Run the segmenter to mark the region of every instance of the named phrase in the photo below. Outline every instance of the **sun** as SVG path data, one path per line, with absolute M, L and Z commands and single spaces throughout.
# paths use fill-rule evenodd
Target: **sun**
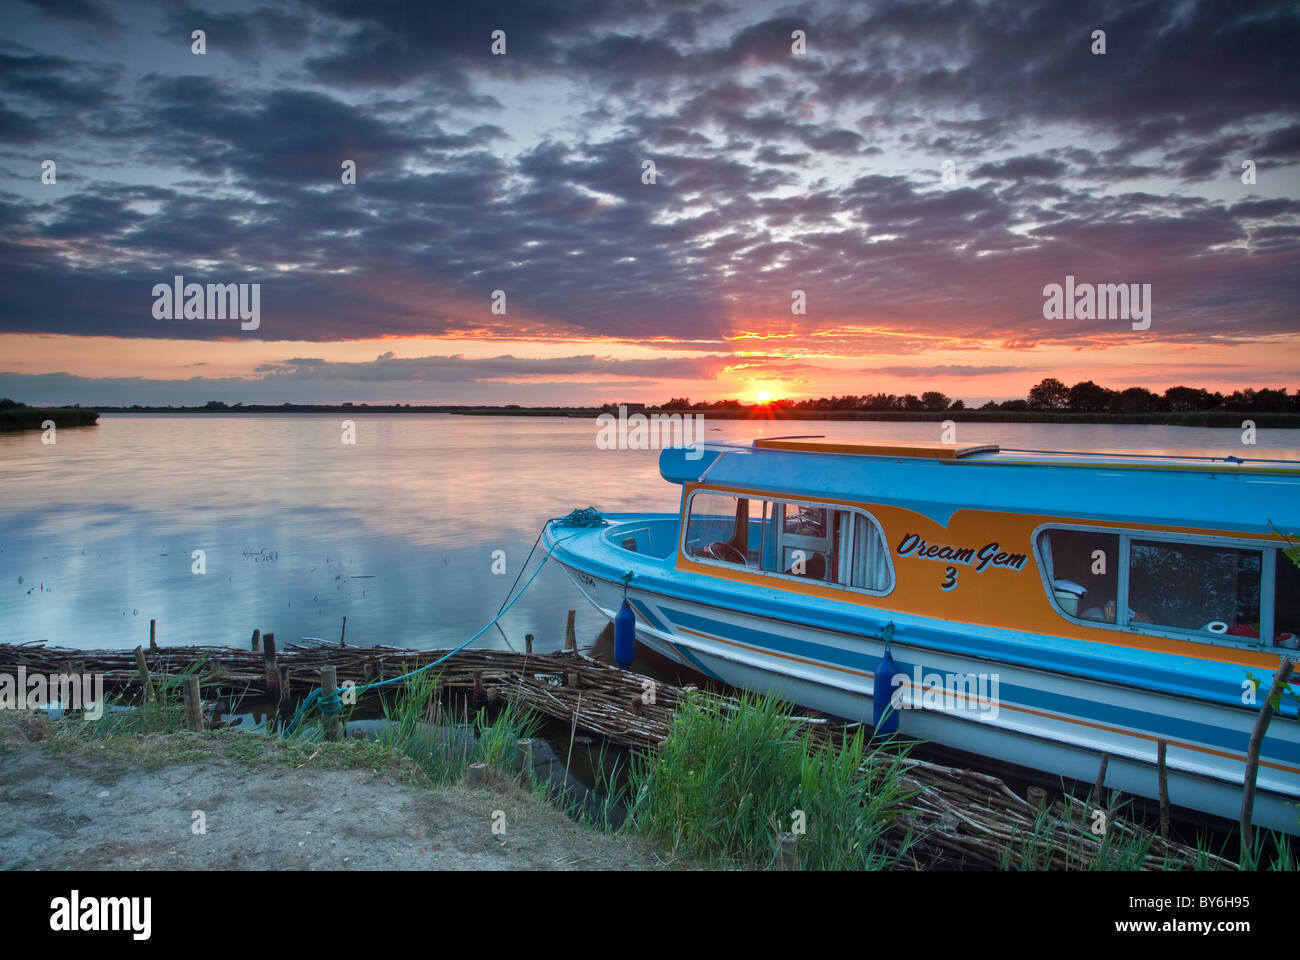
M 763 405 L 765 406 L 771 403 L 774 398 L 771 392 L 764 390 L 759 390 L 756 395 L 756 400 L 759 405 Z

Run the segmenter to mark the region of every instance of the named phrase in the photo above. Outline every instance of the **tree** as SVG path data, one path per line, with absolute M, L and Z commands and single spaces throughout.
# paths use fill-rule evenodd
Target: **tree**
M 1064 383 L 1054 378 L 1046 378 L 1029 390 L 1028 405 L 1031 410 L 1045 410 L 1049 411 L 1065 409 L 1069 401 L 1069 390 Z
M 922 394 L 920 399 L 926 411 L 944 411 L 949 409 L 951 402 L 945 395 L 937 391 L 927 391 Z
M 1109 407 L 1114 392 L 1090 380 L 1077 383 L 1069 390 L 1068 404 L 1070 409 L 1077 412 L 1092 413 L 1104 411 Z
M 965 406 L 964 401 L 958 399 L 953 401 L 951 405 L 948 409 L 956 411 L 957 410 L 964 410 Z
M 1149 413 L 1154 408 L 1157 395 L 1142 387 L 1131 387 L 1113 396 L 1111 407 L 1111 411 L 1117 413 Z
M 1204 389 L 1189 388 L 1181 385 L 1168 388 L 1163 394 L 1170 410 L 1174 412 L 1183 412 L 1207 409 L 1209 402 L 1209 393 Z
M 1256 393 L 1254 408 L 1258 412 L 1275 411 L 1284 411 L 1288 408 L 1289 398 L 1285 389 L 1275 389 L 1263 388 Z

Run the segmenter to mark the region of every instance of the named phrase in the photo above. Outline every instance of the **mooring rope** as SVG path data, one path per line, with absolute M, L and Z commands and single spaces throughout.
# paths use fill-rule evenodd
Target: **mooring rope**
M 581 509 L 575 509 L 563 518 L 554 518 L 549 522 L 568 527 L 588 527 L 605 525 L 607 522 L 599 511 L 593 506 Z
M 580 531 L 557 540 L 547 548 L 541 562 L 519 591 L 512 596 L 514 584 L 507 594 L 507 600 L 492 619 L 468 639 L 441 657 L 424 666 L 395 677 L 352 688 L 352 693 L 358 696 L 371 690 L 404 681 L 443 663 L 478 639 L 489 629 L 521 598 L 549 560 L 555 547 L 566 540 L 579 535 Z M 314 706 L 324 715 L 335 715 L 343 709 L 342 692 L 337 690 L 326 697 L 318 686 L 300 704 L 293 718 L 283 731 L 283 736 L 288 736 L 296 730 L 307 711 Z M 551 525 L 586 527 L 599 526 L 608 523 L 593 506 L 581 510 L 576 509 L 566 516 L 547 520 L 514 582 L 518 583 L 547 527 Z

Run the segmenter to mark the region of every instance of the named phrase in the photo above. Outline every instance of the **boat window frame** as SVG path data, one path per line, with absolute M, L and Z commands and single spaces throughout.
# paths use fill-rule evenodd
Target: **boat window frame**
M 686 493 L 682 510 L 679 534 L 678 555 L 692 562 L 734 571 L 741 570 L 764 577 L 807 585 L 813 585 L 875 597 L 884 597 L 893 593 L 897 585 L 897 577 L 888 538 L 879 519 L 865 508 L 857 505 L 813 498 L 796 498 L 753 491 L 734 490 L 700 485 Z M 743 567 L 737 564 L 690 554 L 686 548 L 686 539 L 690 524 L 691 510 L 694 498 L 698 492 L 744 499 L 764 501 L 763 545 L 760 549 L 760 558 L 766 546 L 768 519 L 778 503 L 832 511 L 843 510 L 855 519 L 849 526 L 848 539 L 851 562 L 853 545 L 856 540 L 856 524 L 859 518 L 865 518 L 879 535 L 888 569 L 888 584 L 886 589 L 877 590 L 845 583 L 812 579 L 747 565 Z M 852 579 L 852 561 L 848 577 Z
M 1035 528 L 1031 534 L 1031 544 L 1047 600 L 1056 614 L 1069 622 L 1086 627 L 1270 653 L 1274 648 L 1272 638 L 1275 634 L 1275 573 L 1281 548 L 1271 542 L 1227 535 L 1186 534 L 1099 525 L 1048 521 Z M 1261 555 L 1260 586 L 1260 636 L 1256 638 L 1240 638 L 1224 634 L 1207 636 L 1202 630 L 1186 630 L 1162 625 L 1129 622 L 1128 609 L 1131 546 L 1133 539 L 1170 542 L 1258 551 Z M 1093 620 L 1067 614 L 1056 598 L 1041 548 L 1041 534 L 1054 529 L 1072 530 L 1117 536 L 1119 541 L 1116 590 L 1116 623 Z

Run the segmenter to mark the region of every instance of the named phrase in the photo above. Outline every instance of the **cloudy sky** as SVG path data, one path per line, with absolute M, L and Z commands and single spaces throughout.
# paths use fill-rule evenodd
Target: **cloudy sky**
M 31 402 L 131 403 L 268 402 L 557 403 L 939 390 L 970 402 L 1020 396 L 1045 375 L 1112 386 L 1300 387 L 1300 10 L 1294 3 L 1198 2 L 1029 3 L 928 0 L 783 5 L 734 0 L 461 0 L 445 4 L 356 0 L 199 5 L 58 0 L 6 0 L 0 13 L 0 394 Z M 1070 276 L 1078 282 L 1151 284 L 1150 328 L 1119 318 L 1044 320 L 1044 287 Z M 155 284 L 260 283 L 259 327 L 245 331 L 238 318 L 157 316 Z M 356 184 L 342 183 L 344 161 L 355 162 Z

